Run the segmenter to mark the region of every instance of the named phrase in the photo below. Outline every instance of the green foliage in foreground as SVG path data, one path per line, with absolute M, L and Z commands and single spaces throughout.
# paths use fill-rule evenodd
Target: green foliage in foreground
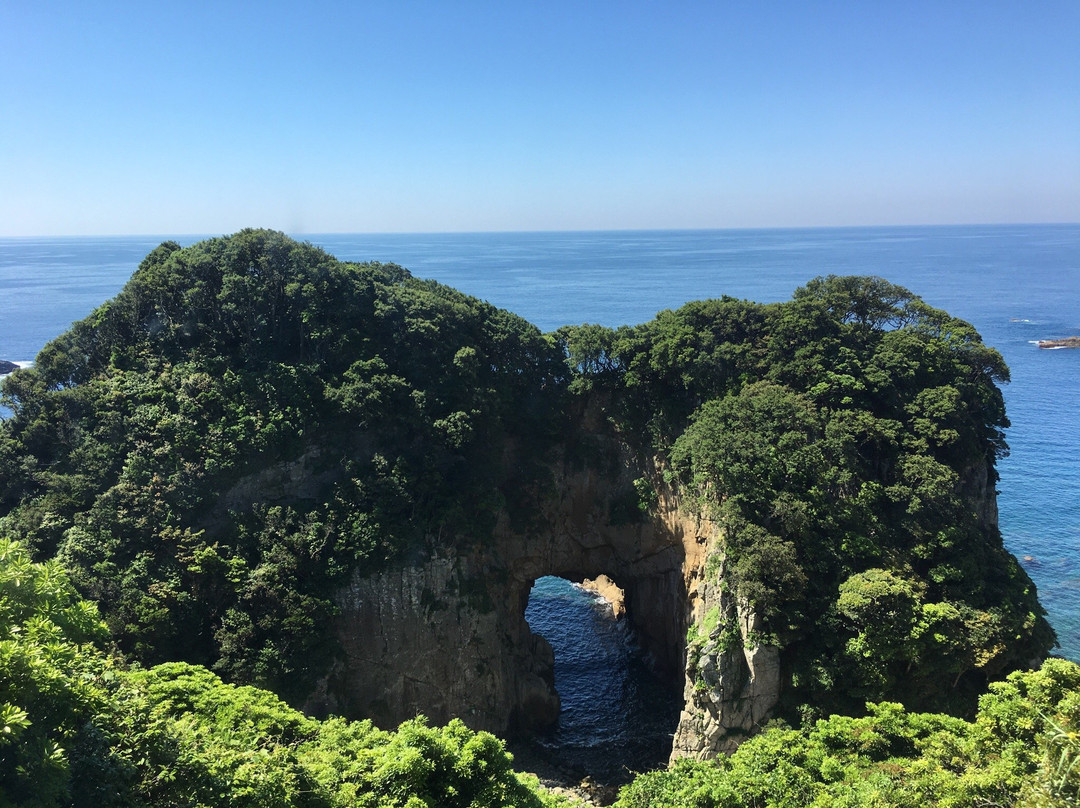
M 106 635 L 93 605 L 79 599 L 57 563 L 34 564 L 16 542 L 0 541 L 0 806 L 47 808 L 54 806 L 249 806 L 253 808 L 479 808 L 556 806 L 564 803 L 513 772 L 501 742 L 489 734 L 471 732 L 457 720 L 442 728 L 428 727 L 421 718 L 404 723 L 396 732 L 379 731 L 365 721 L 313 720 L 292 709 L 268 691 L 225 684 L 206 668 L 174 662 L 147 669 L 128 669 L 99 648 Z M 641 775 L 620 793 L 621 808 L 768 808 L 784 806 L 1067 806 L 1079 797 L 1080 666 L 1051 659 L 1039 671 L 1015 672 L 984 695 L 974 723 L 943 715 L 911 713 L 895 703 L 872 704 L 865 718 L 832 717 L 800 731 L 774 728 L 743 744 L 733 756 L 703 763 L 682 761 L 669 770 Z
M 864 718 L 835 716 L 800 730 L 773 728 L 742 744 L 732 756 L 706 762 L 680 761 L 669 770 L 641 775 L 621 792 L 617 808 L 774 808 L 863 806 L 917 808 L 930 805 L 952 808 L 971 806 L 1070 806 L 1080 798 L 1080 769 L 1076 765 L 1080 749 L 1080 666 L 1061 660 L 1048 660 L 1039 671 L 1015 672 L 982 697 L 974 723 L 946 715 L 908 712 L 898 703 L 870 704 Z
M 378 730 L 367 721 L 313 720 L 294 710 L 266 690 L 228 685 L 203 667 L 171 662 L 148 670 L 127 670 L 98 647 L 107 635 L 93 605 L 79 598 L 56 562 L 33 564 L 22 546 L 0 538 L 0 805 L 30 808 L 136 806 L 249 806 L 253 808 L 478 808 L 554 806 L 558 802 L 515 774 L 501 741 L 487 733 L 473 733 L 457 720 L 442 728 L 430 728 L 421 718 L 405 723 L 395 733 Z
M 971 715 L 986 683 L 1045 656 L 1055 642 L 1028 576 L 1003 546 L 993 514 L 992 493 L 1007 420 L 999 384 L 1009 379 L 1002 358 L 967 324 L 876 277 L 814 278 L 788 302 L 766 305 L 727 298 L 694 302 L 635 327 L 575 326 L 545 336 L 521 318 L 392 265 L 346 263 L 279 233 L 251 229 L 184 248 L 166 242 L 149 254 L 120 294 L 42 349 L 34 368 L 15 371 L 4 381 L 2 402 L 14 415 L 0 423 L 0 528 L 40 559 L 59 558 L 81 594 L 95 601 L 118 647 L 145 666 L 177 660 L 206 665 L 229 681 L 267 687 L 299 704 L 334 661 L 334 597 L 353 576 L 451 549 L 461 556 L 483 546 L 498 519 L 527 525 L 535 504 L 551 491 L 553 458 L 590 455 L 571 414 L 600 411 L 637 453 L 636 483 L 607 515 L 614 525 L 647 519 L 661 482 L 723 529 L 721 584 L 764 617 L 764 631 L 745 640 L 781 648 L 784 718 L 794 721 L 861 711 L 867 701 L 900 701 L 909 708 Z M 700 633 L 704 645 L 734 624 L 732 597 L 725 613 Z M 483 591 L 482 581 L 453 580 L 461 593 Z

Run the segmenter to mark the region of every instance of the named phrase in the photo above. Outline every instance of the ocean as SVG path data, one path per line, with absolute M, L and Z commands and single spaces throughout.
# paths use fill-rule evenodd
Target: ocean
M 907 287 L 929 303 L 973 323 L 987 342 L 1004 354 L 1013 380 L 1003 389 L 1012 425 L 1007 434 L 1012 453 L 999 463 L 999 512 L 1004 541 L 1029 572 L 1060 640 L 1059 654 L 1080 662 L 1080 350 L 1043 350 L 1033 341 L 1080 334 L 1080 225 L 1021 225 L 752 230 L 350 235 L 301 235 L 344 260 L 389 261 L 518 313 L 546 331 L 568 323 L 632 324 L 651 319 L 657 311 L 693 300 L 727 295 L 764 302 L 787 300 L 795 289 L 818 274 L 872 274 Z M 0 360 L 29 361 L 52 338 L 118 291 L 146 253 L 166 237 L 0 238 Z M 552 603 L 546 619 L 531 605 L 535 631 L 547 619 L 553 633 L 569 619 L 595 622 L 597 608 L 589 594 L 557 582 L 541 583 L 533 599 Z M 595 663 L 571 661 L 574 652 L 565 650 L 555 683 L 566 703 L 576 703 L 566 676 Z M 589 745 L 590 718 L 575 724 L 568 712 L 560 723 L 561 743 Z M 598 649 L 631 642 L 614 628 Z M 174 238 L 187 245 L 200 237 Z
M 555 652 L 555 687 L 562 703 L 558 723 L 528 742 L 532 753 L 553 765 L 591 776 L 603 783 L 627 782 L 629 773 L 651 769 L 666 762 L 671 752 L 672 738 L 683 705 L 681 684 L 674 689 L 652 671 L 626 620 L 617 620 L 604 599 L 561 578 L 546 576 L 535 581 L 525 615 L 532 631 L 545 637 Z

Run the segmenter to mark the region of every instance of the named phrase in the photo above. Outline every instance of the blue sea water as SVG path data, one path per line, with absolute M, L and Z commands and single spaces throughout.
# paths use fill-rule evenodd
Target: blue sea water
M 522 315 L 546 331 L 567 323 L 593 322 L 611 326 L 639 322 L 690 300 L 728 295 L 765 302 L 789 299 L 793 289 L 822 274 L 876 274 L 910 289 L 930 303 L 975 324 L 986 342 L 1001 351 L 1012 371 L 1012 381 L 1004 390 L 1012 426 L 1007 434 L 1012 454 L 1000 462 L 1000 521 L 1006 544 L 1032 575 L 1061 643 L 1060 654 L 1080 661 L 1080 350 L 1039 350 L 1033 340 L 1080 334 L 1080 225 L 1020 225 L 708 231 L 666 231 L 395 235 L 311 235 L 303 237 L 345 260 L 379 260 L 401 264 L 418 276 L 433 278 Z M 165 237 L 0 239 L 0 359 L 31 360 L 44 343 L 118 291 L 144 255 Z M 182 245 L 199 240 L 195 237 L 180 237 Z
M 555 686 L 562 702 L 558 723 L 533 741 L 548 752 L 548 760 L 569 765 L 605 782 L 625 781 L 628 772 L 648 770 L 667 760 L 682 704 L 682 686 L 663 682 L 652 672 L 625 619 L 616 619 L 609 604 L 601 598 L 561 578 L 546 576 L 535 581 L 525 615 L 531 629 L 545 637 L 555 650 Z

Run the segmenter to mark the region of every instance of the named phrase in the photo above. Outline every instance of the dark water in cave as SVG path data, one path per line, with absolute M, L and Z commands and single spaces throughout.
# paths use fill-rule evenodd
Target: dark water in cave
M 682 703 L 681 683 L 663 682 L 651 671 L 626 619 L 616 620 L 605 600 L 563 579 L 545 576 L 535 582 L 525 616 L 533 632 L 545 636 L 555 652 L 555 685 L 563 706 L 557 724 L 534 740 L 534 746 L 550 762 L 566 770 L 607 784 L 629 780 L 630 773 L 654 768 L 666 763 Z

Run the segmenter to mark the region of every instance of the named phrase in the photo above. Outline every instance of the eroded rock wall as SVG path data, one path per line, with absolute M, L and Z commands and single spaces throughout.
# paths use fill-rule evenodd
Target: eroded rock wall
M 700 760 L 731 752 L 768 720 L 779 699 L 781 686 L 780 650 L 775 646 L 759 643 L 764 633 L 761 619 L 746 601 L 735 596 L 724 584 L 722 548 L 712 545 L 709 568 L 716 566 L 715 574 L 703 579 L 691 596 L 695 611 L 688 635 L 685 672 L 684 706 L 673 742 L 671 758 L 689 757 Z
M 472 727 L 507 734 L 548 726 L 558 716 L 559 702 L 553 686 L 553 655 L 545 639 L 531 633 L 524 614 L 532 584 L 543 575 L 556 575 L 577 582 L 605 573 L 626 592 L 626 612 L 658 670 L 680 681 L 688 620 L 683 539 L 693 545 L 699 540 L 693 533 L 674 533 L 662 519 L 651 518 L 632 524 L 612 525 L 608 517 L 610 505 L 623 491 L 622 473 L 611 476 L 584 469 L 557 473 L 555 492 L 544 504 L 542 517 L 524 532 L 514 528 L 507 517 L 500 518 L 493 541 L 455 546 L 415 564 L 394 566 L 367 577 L 357 576 L 338 595 L 337 635 L 345 655 L 309 701 L 309 709 L 367 716 L 388 727 L 421 711 L 437 723 L 458 715 Z
M 475 568 L 476 557 L 436 557 L 414 566 L 399 566 L 368 577 L 356 577 L 338 596 L 338 634 L 345 656 L 312 700 L 328 711 L 369 717 L 382 726 L 392 726 L 421 712 L 438 724 L 459 716 L 472 727 L 507 734 L 551 723 L 559 713 L 559 702 L 553 688 L 553 653 L 544 638 L 531 634 L 523 619 L 517 619 L 514 588 L 500 570 Z
M 577 582 L 605 575 L 624 591 L 626 615 L 658 673 L 684 692 L 686 702 L 675 737 L 673 756 L 707 757 L 729 749 L 764 722 L 779 696 L 779 654 L 774 648 L 756 647 L 750 641 L 761 629 L 753 612 L 727 595 L 708 559 L 720 559 L 721 539 L 717 527 L 684 508 L 654 464 L 637 462 L 616 435 L 602 434 L 604 465 L 560 460 L 552 465 L 551 482 L 527 524 L 515 523 L 506 512 L 500 515 L 493 538 L 434 548 L 418 562 L 396 566 L 367 577 L 357 576 L 338 595 L 337 633 L 345 654 L 310 699 L 309 709 L 368 717 L 387 727 L 421 712 L 438 724 L 459 716 L 471 726 L 504 735 L 530 731 L 553 723 L 560 709 L 553 683 L 553 653 L 546 641 L 531 632 L 523 614 L 536 578 L 551 574 Z M 626 514 L 627 495 L 645 489 L 651 494 L 647 512 Z M 740 643 L 731 643 L 730 628 L 737 623 Z M 688 655 L 687 636 L 699 638 Z

